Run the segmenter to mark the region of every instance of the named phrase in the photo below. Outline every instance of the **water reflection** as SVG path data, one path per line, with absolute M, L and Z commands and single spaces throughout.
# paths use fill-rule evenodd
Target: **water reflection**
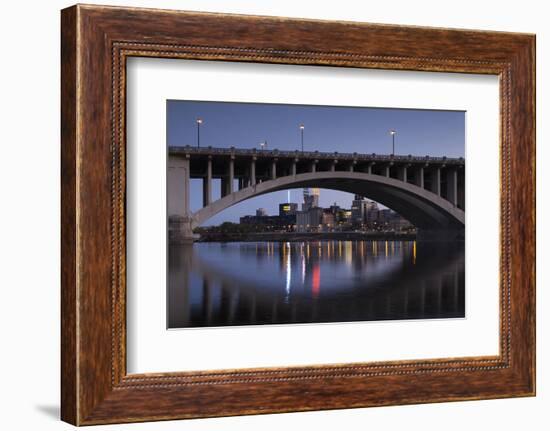
M 464 244 L 418 244 L 414 241 L 313 241 L 309 242 L 215 243 L 197 243 L 193 245 L 172 245 L 169 250 L 168 311 L 170 328 L 261 324 L 302 323 L 464 317 Z

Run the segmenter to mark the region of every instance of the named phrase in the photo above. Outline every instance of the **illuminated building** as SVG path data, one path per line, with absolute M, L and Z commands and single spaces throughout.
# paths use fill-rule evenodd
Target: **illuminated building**
M 319 203 L 320 189 L 318 188 L 304 188 L 303 193 L 304 201 L 302 205 L 302 211 L 307 211 L 312 208 L 319 207 Z
M 363 226 L 365 222 L 367 210 L 367 206 L 368 202 L 365 198 L 359 195 L 355 195 L 354 199 L 352 202 L 351 210 L 352 214 L 352 223 L 357 226 Z
M 280 204 L 279 205 L 279 216 L 291 215 L 295 215 L 297 213 L 298 209 L 298 204 L 296 203 L 282 203 Z

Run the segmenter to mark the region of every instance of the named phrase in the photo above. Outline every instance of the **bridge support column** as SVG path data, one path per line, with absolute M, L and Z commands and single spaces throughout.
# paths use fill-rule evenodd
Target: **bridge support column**
M 234 161 L 233 156 L 229 161 L 229 163 L 226 177 L 222 178 L 221 183 L 221 193 L 222 197 L 226 196 L 234 192 Z
M 339 161 L 335 160 L 331 163 L 330 170 L 331 172 L 335 172 L 336 170 L 336 165 L 338 162 Z
M 297 171 L 297 159 L 294 159 L 291 166 L 291 175 L 294 176 L 296 175 Z
M 372 168 L 374 164 L 373 162 L 372 162 L 368 164 L 366 173 L 368 174 L 372 174 Z
M 384 176 L 388 178 L 390 177 L 390 165 L 385 165 L 387 166 L 384 166 L 382 171 L 383 175 Z
M 193 240 L 193 235 L 191 225 L 190 209 L 189 205 L 190 199 L 190 162 L 188 158 L 170 157 L 168 158 L 167 181 L 168 211 L 168 231 L 169 243 L 178 243 L 189 242 Z
M 207 163 L 207 168 L 206 177 L 203 178 L 203 206 L 209 205 L 212 201 L 212 159 L 213 158 L 209 157 Z
M 317 172 L 316 171 L 316 165 L 318 161 L 316 160 L 311 163 L 311 167 L 310 171 L 313 173 Z
M 252 186 L 256 185 L 256 159 L 255 157 L 251 160 L 250 169 L 250 185 Z
M 415 174 L 415 185 L 416 185 L 421 188 L 424 189 L 424 167 L 420 167 L 416 169 Z
M 277 178 L 277 159 L 275 159 L 272 161 L 271 170 L 271 179 L 274 180 Z
M 398 179 L 404 182 L 407 182 L 407 167 L 405 164 L 404 166 L 398 167 Z
M 453 168 L 449 168 L 447 171 L 447 200 L 451 202 L 456 207 L 458 203 L 457 182 L 457 170 Z
M 465 171 L 464 169 L 460 169 L 458 173 L 458 175 L 460 178 L 460 186 L 457 185 L 457 187 L 458 207 L 463 210 L 465 210 Z M 457 182 L 458 184 L 458 180 L 457 178 Z
M 431 191 L 439 196 L 441 196 L 441 172 L 440 168 L 435 168 L 432 170 L 431 187 Z
M 231 158 L 229 164 L 228 186 L 228 194 L 229 194 L 233 193 L 234 189 L 234 160 L 235 159 Z

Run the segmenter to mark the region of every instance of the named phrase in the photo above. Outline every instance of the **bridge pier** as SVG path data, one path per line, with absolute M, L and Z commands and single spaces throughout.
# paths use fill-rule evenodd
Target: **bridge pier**
M 367 166 L 366 174 L 367 173 L 368 174 L 372 174 L 372 169 L 375 163 L 373 162 L 369 162 Z
M 273 159 L 271 166 L 271 179 L 274 180 L 277 178 L 277 158 Z
M 407 170 L 408 166 L 406 165 L 404 165 L 398 168 L 398 179 L 402 181 L 407 182 Z
M 416 185 L 421 188 L 424 189 L 424 167 L 420 167 L 416 169 L 415 176 L 415 185 Z
M 318 160 L 315 160 L 311 162 L 311 167 L 310 171 L 311 173 L 315 173 L 316 171 L 316 166 L 318 162 Z
M 465 170 L 466 169 L 462 168 L 458 170 L 457 187 L 457 193 L 458 207 L 464 211 L 465 211 L 465 183 L 464 185 L 465 179 Z M 459 184 L 458 178 L 460 178 L 461 182 Z
M 169 243 L 185 243 L 193 240 L 190 206 L 190 162 L 188 158 L 176 157 L 168 157 L 167 182 L 168 214 L 168 235 Z
M 207 163 L 207 170 L 206 175 L 203 179 L 203 206 L 208 206 L 212 201 L 212 159 L 213 158 L 209 157 Z
M 234 192 L 234 157 L 231 157 L 228 164 L 227 175 L 221 179 L 221 191 L 222 197 L 226 196 Z
M 458 203 L 457 188 L 457 169 L 447 169 L 447 200 L 449 201 L 456 207 Z
M 437 196 L 441 196 L 441 170 L 438 166 L 432 170 L 431 175 L 431 191 L 437 195 Z
M 192 228 L 192 217 L 170 216 L 168 218 L 168 240 L 170 244 L 183 244 L 190 243 L 199 238 L 199 236 L 194 234 Z
M 250 164 L 250 185 L 253 186 L 256 184 L 256 159 L 257 158 L 253 157 Z

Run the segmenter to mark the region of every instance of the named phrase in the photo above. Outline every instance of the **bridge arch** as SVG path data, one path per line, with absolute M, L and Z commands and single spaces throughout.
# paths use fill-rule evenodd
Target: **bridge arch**
M 370 198 L 396 211 L 405 217 L 420 230 L 441 232 L 463 230 L 465 222 L 465 212 L 445 199 L 425 189 L 398 179 L 360 172 L 328 171 L 326 172 L 312 172 L 285 176 L 255 184 L 234 192 L 215 201 L 190 215 L 191 230 L 199 226 L 218 213 L 236 204 L 260 195 L 291 188 L 317 187 L 353 193 Z

